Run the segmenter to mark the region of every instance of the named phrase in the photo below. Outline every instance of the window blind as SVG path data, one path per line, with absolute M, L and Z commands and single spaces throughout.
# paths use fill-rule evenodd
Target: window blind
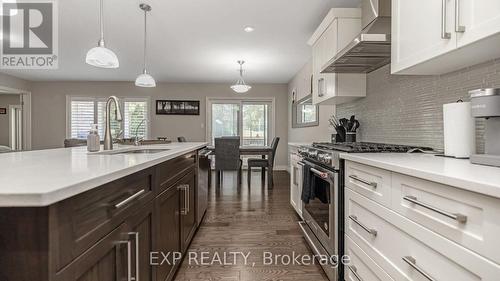
M 127 138 L 136 137 L 136 131 L 139 138 L 146 138 L 147 134 L 148 124 L 147 120 L 148 112 L 147 102 L 143 101 L 124 101 L 124 136 Z
M 70 97 L 70 105 L 68 109 L 70 116 L 70 121 L 68 125 L 68 131 L 71 138 L 86 139 L 92 124 L 98 124 L 98 131 L 101 141 L 104 137 L 106 111 L 105 113 L 106 101 L 101 98 L 74 97 Z M 149 103 L 147 99 L 139 98 L 123 98 L 119 100 L 123 119 L 121 122 L 114 119 L 116 113 L 114 104 L 111 105 L 111 133 L 114 138 L 118 137 L 123 138 L 130 138 L 135 137 L 137 128 L 138 137 L 143 138 L 148 137 L 149 123 L 147 122 L 149 114 Z
M 87 136 L 92 124 L 94 124 L 94 101 L 71 101 L 71 107 L 70 105 L 71 114 L 70 123 L 71 121 L 70 130 L 71 134 L 71 138 L 82 139 L 86 139 Z

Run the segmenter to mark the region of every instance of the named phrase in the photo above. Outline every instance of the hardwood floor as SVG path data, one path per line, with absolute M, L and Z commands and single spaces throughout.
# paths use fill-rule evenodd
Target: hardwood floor
M 195 237 L 190 247 L 191 263 L 188 255 L 184 260 L 175 280 L 180 281 L 209 281 L 236 281 L 285 280 L 318 281 L 327 280 L 320 266 L 316 264 L 306 265 L 300 264 L 286 265 L 287 259 L 272 265 L 265 265 L 264 252 L 292 256 L 293 252 L 297 255 L 312 255 L 301 233 L 297 223 L 299 219 L 290 205 L 289 200 L 289 173 L 282 171 L 275 172 L 274 177 L 275 184 L 274 189 L 268 190 L 266 185 L 262 186 L 260 172 L 254 171 L 252 175 L 252 185 L 249 190 L 247 183 L 246 172 L 239 188 L 236 183 L 236 173 L 225 172 L 222 186 L 217 189 L 214 183 L 209 192 L 209 204 L 205 220 Z M 206 262 L 217 261 L 211 265 L 203 265 L 201 261 L 201 254 L 207 255 Z M 238 254 L 234 264 L 232 252 L 240 252 L 248 256 L 246 264 L 244 257 Z M 222 262 L 214 258 L 216 254 L 220 255 Z M 225 265 L 223 259 L 224 253 L 228 258 Z

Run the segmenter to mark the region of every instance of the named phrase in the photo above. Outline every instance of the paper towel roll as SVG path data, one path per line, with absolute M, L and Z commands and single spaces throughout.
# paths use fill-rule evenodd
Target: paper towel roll
M 445 155 L 458 158 L 469 158 L 473 153 L 474 155 L 476 150 L 475 133 L 475 121 L 471 113 L 471 106 L 470 102 L 459 102 L 455 103 L 447 104 L 443 105 L 444 129 L 444 141 Z

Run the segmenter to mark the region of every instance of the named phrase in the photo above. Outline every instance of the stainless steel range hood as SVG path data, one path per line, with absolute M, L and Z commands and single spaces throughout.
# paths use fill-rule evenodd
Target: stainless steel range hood
M 389 63 L 391 58 L 391 0 L 363 0 L 362 5 L 362 26 L 364 27 L 360 34 L 355 38 L 342 50 L 323 67 L 321 73 L 368 73 L 377 69 Z

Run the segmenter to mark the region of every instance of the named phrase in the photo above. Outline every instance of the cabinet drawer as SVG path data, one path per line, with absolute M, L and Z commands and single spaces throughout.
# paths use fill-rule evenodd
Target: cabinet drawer
M 76 196 L 60 202 L 50 207 L 51 226 L 54 230 L 50 237 L 52 241 L 56 270 L 60 269 L 93 245 L 117 226 L 139 206 L 154 198 L 153 185 L 153 175 L 154 169 L 150 168 L 120 179 L 88 191 Z
M 393 281 L 393 279 L 379 266 L 355 243 L 347 236 L 345 236 L 345 254 L 350 257 L 350 263 L 347 265 L 345 265 L 345 281 Z
M 158 189 L 156 193 L 158 195 L 170 187 L 184 176 L 196 163 L 196 158 L 197 152 L 193 152 L 178 157 L 156 166 L 156 177 Z
M 424 277 L 425 273 L 434 280 L 487 281 L 497 280 L 500 275 L 500 267 L 488 260 L 421 226 L 374 202 L 352 191 L 346 190 L 346 229 L 347 235 L 371 257 L 395 280 L 429 280 Z M 363 227 L 348 217 L 355 216 Z
M 391 202 L 391 172 L 373 167 L 357 163 L 347 161 L 346 166 L 345 185 L 355 191 L 385 206 L 390 208 Z
M 499 221 L 500 211 L 500 199 L 490 197 L 448 186 L 411 177 L 393 173 L 392 209 L 409 219 L 435 232 L 500 264 L 500 243 L 498 239 L 500 235 L 500 225 Z

